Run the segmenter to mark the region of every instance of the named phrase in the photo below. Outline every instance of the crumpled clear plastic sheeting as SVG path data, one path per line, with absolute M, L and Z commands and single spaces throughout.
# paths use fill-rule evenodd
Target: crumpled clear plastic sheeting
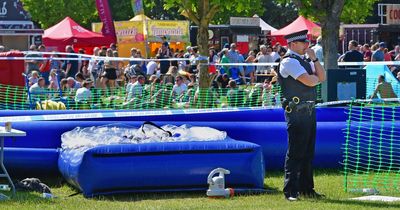
M 205 141 L 222 140 L 226 139 L 227 135 L 225 131 L 220 131 L 216 129 L 208 127 L 202 127 L 192 126 L 185 124 L 181 126 L 177 126 L 168 124 L 169 125 L 166 125 L 162 126 L 163 129 L 171 132 L 173 138 L 165 139 L 168 141 Z
M 63 133 L 61 137 L 62 143 L 61 147 L 64 149 L 75 149 L 84 147 L 85 149 L 86 147 L 90 148 L 101 145 L 122 144 L 127 143 L 131 143 L 131 140 L 122 137 L 124 136 L 129 136 L 134 134 L 137 130 L 137 128 L 132 127 L 124 125 L 116 124 L 111 125 L 86 127 L 86 128 L 77 127 L 70 131 Z
M 169 142 L 192 141 L 212 141 L 225 140 L 227 136 L 226 132 L 217 130 L 209 127 L 193 127 L 189 125 L 176 126 L 174 125 L 168 125 L 162 126 L 162 130 L 151 125 L 146 124 L 139 128 L 140 129 L 122 124 L 110 124 L 112 125 L 100 126 L 95 126 L 83 128 L 78 127 L 70 131 L 66 132 L 61 136 L 63 149 L 80 149 L 84 150 L 102 145 L 123 144 L 154 143 L 152 142 Z M 170 136 L 166 131 L 171 132 L 172 136 Z

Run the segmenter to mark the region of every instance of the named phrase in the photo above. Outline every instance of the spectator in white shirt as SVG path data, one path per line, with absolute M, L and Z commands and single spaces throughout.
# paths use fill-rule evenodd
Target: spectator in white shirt
M 183 77 L 179 75 L 175 79 L 175 85 L 173 86 L 172 93 L 174 99 L 178 99 L 178 100 L 185 94 L 187 90 L 187 86 L 183 81 Z
M 145 82 L 145 77 L 141 75 L 140 74 L 137 78 L 137 81 L 132 85 L 128 91 L 127 101 L 129 102 L 135 99 L 139 99 L 142 98 L 143 94 L 143 86 Z
M 43 100 L 47 97 L 46 94 L 45 81 L 43 77 L 40 77 L 38 80 L 38 82 L 32 85 L 29 89 L 30 93 L 32 98 L 36 100 Z
M 272 48 L 273 50 L 271 54 L 273 61 L 275 61 L 279 59 L 280 59 L 279 50 L 280 52 L 281 46 L 279 44 L 275 44 Z
M 255 60 L 255 62 L 262 63 L 273 63 L 274 61 L 272 56 L 270 55 L 272 51 L 272 48 L 270 47 L 264 46 L 266 45 L 261 45 L 260 47 L 260 51 L 258 55 Z M 257 66 L 257 71 L 261 73 L 269 73 L 271 70 L 271 66 Z M 263 72 L 266 71 L 268 72 Z
M 317 41 L 316 45 L 311 48 L 312 49 L 313 49 L 316 55 L 316 56 L 320 62 L 323 62 L 324 57 L 323 54 L 323 49 L 321 43 L 322 45 L 322 38 L 320 35 L 317 39 Z
M 75 99 L 76 102 L 87 101 L 91 101 L 89 100 L 93 97 L 92 96 L 90 89 L 93 83 L 94 82 L 89 79 L 83 81 L 81 89 L 80 87 L 76 92 Z
M 152 75 L 156 73 L 154 72 L 156 72 L 158 67 L 158 63 L 152 60 L 153 61 L 148 62 L 147 66 L 146 64 L 147 72 L 146 74 L 148 75 Z

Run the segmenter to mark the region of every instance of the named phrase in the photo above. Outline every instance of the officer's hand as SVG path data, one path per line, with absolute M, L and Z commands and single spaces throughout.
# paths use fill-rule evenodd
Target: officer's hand
M 311 60 L 315 60 L 316 58 L 316 56 L 314 50 L 310 48 L 307 48 L 305 51 L 308 56 Z

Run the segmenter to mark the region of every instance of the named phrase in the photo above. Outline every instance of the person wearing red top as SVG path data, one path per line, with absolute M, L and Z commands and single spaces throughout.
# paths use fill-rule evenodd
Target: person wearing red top
M 390 53 L 388 52 L 388 48 L 385 48 L 384 51 L 384 61 L 392 61 L 392 57 Z
M 370 51 L 370 46 L 368 44 L 364 44 L 363 47 L 363 49 L 364 61 L 367 62 L 371 61 L 372 53 L 371 49 Z
M 50 68 L 50 60 L 48 59 L 47 60 L 43 60 L 43 61 L 40 66 L 40 70 L 39 68 L 42 77 L 45 79 L 45 84 L 48 85 L 50 84 L 49 80 Z M 38 48 L 39 52 L 46 52 L 46 47 L 44 45 L 40 45 Z M 48 54 L 43 54 L 42 57 L 44 58 L 50 58 L 50 55 Z

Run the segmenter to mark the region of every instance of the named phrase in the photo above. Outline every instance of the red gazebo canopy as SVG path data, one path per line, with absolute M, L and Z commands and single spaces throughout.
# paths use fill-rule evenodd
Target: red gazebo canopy
M 44 31 L 43 40 L 44 45 L 49 49 L 53 49 L 59 51 L 64 51 L 65 45 L 72 45 L 76 48 L 85 48 L 90 49 L 97 46 L 109 46 L 113 42 L 114 42 L 113 38 L 104 36 L 99 33 L 93 32 L 84 28 L 77 23 L 69 17 L 67 17 L 57 24 L 51 27 Z
M 271 32 L 271 35 L 273 44 L 277 43 L 278 42 L 282 45 L 287 45 L 287 43 L 285 39 L 284 38 L 285 35 L 295 32 L 307 29 L 308 31 L 308 38 L 312 40 L 313 40 L 321 34 L 321 27 L 313 22 L 307 19 L 302 16 L 299 16 L 296 20 L 291 23 L 283 28 L 273 32 Z

